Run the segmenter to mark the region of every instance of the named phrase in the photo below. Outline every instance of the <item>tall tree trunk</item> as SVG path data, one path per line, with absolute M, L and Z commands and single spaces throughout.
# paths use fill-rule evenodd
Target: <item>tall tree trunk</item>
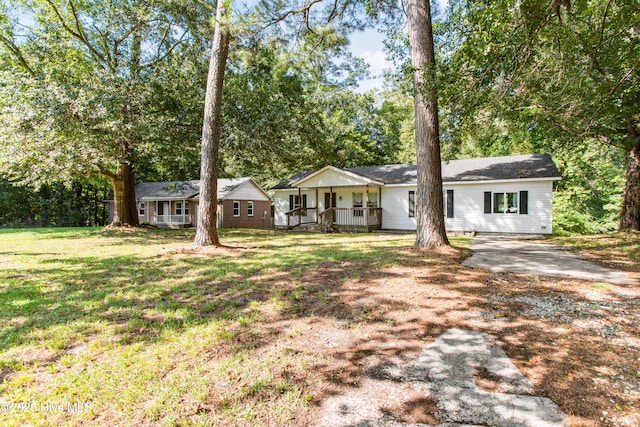
M 212 245 L 219 246 L 220 244 L 217 232 L 217 209 L 218 203 L 217 192 L 219 145 L 221 125 L 222 94 L 230 37 L 230 26 L 231 0 L 218 0 L 214 35 L 212 43 L 206 90 L 201 153 L 201 169 L 200 173 L 201 185 L 199 196 L 199 206 L 196 237 L 195 235 L 194 246 L 199 247 Z
M 116 173 L 106 177 L 112 185 L 114 196 L 114 215 L 111 224 L 113 226 L 138 226 L 139 222 L 137 208 L 137 204 L 135 196 L 134 173 L 134 169 L 131 163 L 127 161 L 123 161 L 119 163 Z
M 627 152 L 626 179 L 623 204 L 620 220 L 619 229 L 621 232 L 640 231 L 640 143 L 637 143 L 632 149 Z
M 410 51 L 413 70 L 417 172 L 416 216 L 417 220 L 416 247 L 431 248 L 448 245 L 444 220 L 440 147 L 437 96 L 435 77 L 435 57 L 429 0 L 407 0 Z

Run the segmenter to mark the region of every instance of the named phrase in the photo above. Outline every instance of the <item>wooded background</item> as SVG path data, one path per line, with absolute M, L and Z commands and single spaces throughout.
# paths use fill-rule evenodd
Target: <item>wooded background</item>
M 112 183 L 124 164 L 131 165 L 135 182 L 199 178 L 204 95 L 216 2 L 52 1 L 0 2 L 0 226 L 68 226 L 105 225 L 107 212 L 102 202 L 113 195 Z M 640 112 L 640 1 L 515 1 L 501 0 L 489 2 L 450 1 L 448 8 L 433 16 L 437 66 L 434 71 L 440 109 L 440 136 L 442 160 L 540 152 L 550 152 L 563 176 L 554 195 L 554 231 L 559 234 L 612 232 L 618 229 L 624 201 L 634 223 L 640 215 L 635 193 L 640 192 L 640 169 L 632 160 L 640 155 Z M 233 27 L 223 93 L 219 172 L 221 177 L 251 176 L 265 188 L 297 172 L 331 165 L 342 167 L 415 162 L 413 98 L 405 14 L 396 2 L 353 2 L 310 2 L 271 2 L 265 0 L 250 8 L 234 8 Z M 348 34 L 364 27 L 382 28 L 387 37 L 387 51 L 397 66 L 387 74 L 385 88 L 364 95 L 356 92 L 358 81 L 367 75 L 367 66 L 348 51 Z M 311 6 L 325 8 L 314 13 Z

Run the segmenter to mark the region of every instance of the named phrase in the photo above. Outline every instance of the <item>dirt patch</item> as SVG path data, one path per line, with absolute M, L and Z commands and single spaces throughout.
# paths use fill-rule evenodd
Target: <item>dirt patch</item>
M 316 363 L 301 375 L 311 384 L 308 390 L 315 397 L 306 414 L 307 420 L 317 420 L 323 410 L 317 403 L 337 395 L 349 395 L 364 388 L 374 380 L 383 381 L 374 392 L 392 396 L 399 380 L 385 377 L 384 364 L 408 363 L 416 358 L 422 348 L 451 327 L 487 332 L 496 338 L 513 363 L 534 384 L 533 394 L 551 399 L 566 413 L 572 426 L 618 425 L 631 426 L 640 424 L 640 386 L 637 380 L 640 370 L 638 333 L 640 329 L 639 293 L 632 287 L 621 285 L 600 286 L 586 281 L 508 274 L 496 274 L 459 266 L 458 256 L 420 254 L 438 258 L 436 265 L 428 260 L 422 265 L 393 267 L 370 274 L 364 265 L 350 264 L 347 270 L 358 272 L 360 277 L 345 282 L 339 278 L 346 269 L 336 268 L 318 271 L 305 280 L 310 290 L 325 290 L 331 297 L 321 302 L 311 297 L 305 298 L 298 314 L 317 313 L 317 317 L 304 333 L 295 334 L 287 345 L 315 355 Z M 433 424 L 443 421 L 433 395 L 405 390 L 406 399 L 391 400 L 387 412 L 378 418 L 398 422 L 422 422 Z M 479 369 L 476 373 L 476 382 L 482 390 L 495 392 L 503 391 L 494 377 Z M 285 331 L 296 330 L 299 326 L 293 321 Z M 445 259 L 446 269 L 437 265 Z

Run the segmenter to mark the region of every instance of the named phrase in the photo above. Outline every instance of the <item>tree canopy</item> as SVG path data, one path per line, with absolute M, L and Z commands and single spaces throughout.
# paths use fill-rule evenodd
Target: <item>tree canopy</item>
M 208 27 L 202 17 L 209 14 L 210 9 L 206 2 L 181 3 L 120 1 L 114 2 L 69 0 L 64 2 L 44 0 L 4 4 L 0 21 L 1 47 L 0 124 L 1 168 L 10 178 L 34 183 L 70 180 L 72 176 L 100 174 L 110 181 L 113 187 L 116 207 L 114 223 L 138 224 L 133 186 L 135 165 L 143 158 L 153 156 L 180 156 L 180 146 L 193 132 L 183 126 L 182 111 L 177 104 L 186 100 L 167 99 L 167 94 L 179 94 L 178 85 L 185 85 L 186 73 L 199 58 L 198 43 Z M 26 27 L 18 22 L 26 16 L 30 22 Z
M 637 107 L 640 96 L 639 63 L 640 53 L 640 6 L 639 2 L 593 1 L 576 2 L 531 0 L 520 2 L 502 0 L 489 3 L 461 2 L 451 3 L 448 15 L 439 31 L 448 109 L 457 116 L 458 127 L 474 131 L 484 132 L 477 120 L 483 115 L 488 115 L 516 125 L 521 135 L 528 134 L 547 141 L 546 148 L 554 152 L 572 152 L 575 159 L 594 141 L 621 149 L 626 155 L 626 182 L 619 226 L 622 231 L 640 229 L 640 116 Z

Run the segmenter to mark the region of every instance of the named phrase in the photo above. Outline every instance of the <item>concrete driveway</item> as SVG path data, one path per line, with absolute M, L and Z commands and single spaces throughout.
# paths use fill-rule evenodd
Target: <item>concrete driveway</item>
M 578 279 L 617 284 L 633 284 L 637 282 L 627 274 L 623 272 L 605 268 L 584 260 L 553 245 L 536 242 L 529 239 L 507 236 L 476 236 L 472 242 L 473 255 L 462 263 L 464 265 L 475 268 L 487 269 L 494 272 L 510 272 L 535 275 Z

